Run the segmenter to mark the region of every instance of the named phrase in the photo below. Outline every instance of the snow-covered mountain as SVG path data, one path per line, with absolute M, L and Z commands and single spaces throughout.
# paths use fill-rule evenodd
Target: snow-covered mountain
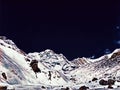
M 113 53 L 106 55 L 103 56 L 97 59 L 93 59 L 82 57 L 84 58 L 78 58 L 72 61 L 67 60 L 67 59 L 64 55 L 60 54 L 57 54 L 53 51 L 49 49 L 45 50 L 46 51 L 30 53 L 27 54 L 23 51 L 18 48 L 13 41 L 2 37 L 0 37 L 0 84 L 1 86 L 6 85 L 13 85 L 11 86 L 20 85 L 40 85 L 40 87 L 43 88 L 39 90 L 42 90 L 44 88 L 51 88 L 51 90 L 58 90 L 62 88 L 68 87 L 72 89 L 76 89 L 83 90 L 79 88 L 84 85 L 87 86 L 91 89 L 101 87 L 107 87 L 103 85 L 102 84 L 105 84 L 105 79 L 107 83 L 107 85 L 111 88 L 112 88 L 111 83 L 109 85 L 109 79 L 115 81 L 115 83 L 114 87 L 116 87 L 120 85 L 120 49 L 116 49 Z M 100 80 L 104 80 L 104 82 L 103 82 Z
M 72 61 L 71 62 L 78 66 L 84 65 L 92 62 L 89 60 L 87 59 L 89 58 L 82 57 L 84 58 L 79 58 L 75 59 Z
M 27 56 L 27 58 L 29 58 L 31 60 L 36 60 L 41 63 L 47 68 L 50 70 L 64 71 L 73 70 L 75 65 L 73 64 L 69 61 L 68 61 L 66 57 L 61 54 L 57 54 L 53 51 L 48 49 L 47 50 L 40 52 L 29 53 Z

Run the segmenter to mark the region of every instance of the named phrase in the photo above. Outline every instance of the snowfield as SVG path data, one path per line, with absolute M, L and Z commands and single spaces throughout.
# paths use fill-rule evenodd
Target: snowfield
M 27 54 L 16 46 L 12 40 L 6 39 L 2 39 L 1 37 L 0 42 L 0 90 L 2 90 L 1 88 L 7 87 L 8 90 L 14 90 L 12 89 L 19 90 L 112 90 L 110 89 L 116 90 L 120 90 L 120 49 L 116 49 L 113 53 L 106 55 L 103 56 L 97 59 L 93 59 L 82 57 L 84 58 L 78 58 L 72 61 L 67 60 L 67 58 L 62 54 L 57 54 L 53 51 L 48 49 L 44 51 L 40 52 L 29 53 Z

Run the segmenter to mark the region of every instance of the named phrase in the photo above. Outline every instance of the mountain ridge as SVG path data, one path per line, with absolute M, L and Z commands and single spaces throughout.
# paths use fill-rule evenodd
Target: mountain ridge
M 1 39 L 0 37 L 0 80 L 1 86 L 4 82 L 4 84 L 11 85 L 21 85 L 19 84 L 26 85 L 37 84 L 46 86 L 46 87 L 50 85 L 50 86 L 54 87 L 55 86 L 59 87 L 59 88 L 63 86 L 68 86 L 72 88 L 75 86 L 77 87 L 74 87 L 78 89 L 77 85 L 78 86 L 79 84 L 79 87 L 84 84 L 85 85 L 89 85 L 90 88 L 96 88 L 98 87 L 97 85 L 99 84 L 100 80 L 104 79 L 107 80 L 111 79 L 116 81 L 118 83 L 117 81 L 120 81 L 120 56 L 120 49 L 116 49 L 113 53 L 102 56 L 100 58 L 96 59 L 84 58 L 86 57 L 74 59 L 73 61 L 69 61 L 63 54 L 57 54 L 53 51 L 49 49 L 45 50 L 46 51 L 30 53 L 27 54 L 23 51 L 17 47 L 13 41 L 5 38 Z M 93 78 L 97 78 L 97 82 L 96 83 L 91 81 Z M 93 82 L 95 87 L 93 87 L 91 84 L 90 86 L 90 81 L 93 85 Z M 105 86 L 99 85 L 99 87 L 104 87 Z

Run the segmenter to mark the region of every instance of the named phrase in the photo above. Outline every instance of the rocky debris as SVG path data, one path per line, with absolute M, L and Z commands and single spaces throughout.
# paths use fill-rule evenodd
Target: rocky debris
M 76 82 L 74 81 L 78 81 L 74 78 L 70 78 L 70 80 Z
M 49 71 L 48 76 L 49 76 L 49 80 L 51 80 L 51 75 L 52 77 L 51 71 Z
M 108 80 L 108 85 L 114 85 L 115 84 L 115 80 L 111 79 Z
M 30 59 L 26 58 L 24 59 L 28 62 L 30 62 Z
M 0 86 L 0 90 L 7 90 L 7 86 Z
M 92 81 L 97 81 L 98 79 L 97 78 L 93 78 Z
M 5 73 L 3 71 L 2 75 L 5 80 L 7 80 L 7 77 Z
M 90 61 L 86 60 L 86 58 L 78 58 L 72 61 L 71 62 L 78 66 L 86 64 L 90 63 L 88 62 Z
M 88 90 L 89 88 L 90 87 L 82 86 L 78 89 L 81 90 Z
M 41 86 L 42 89 L 45 89 L 45 86 Z
M 112 85 L 116 84 L 115 83 L 115 80 L 111 79 L 109 79 L 108 82 L 108 87 L 109 89 L 113 89 Z
M 35 73 L 41 72 L 41 71 L 38 67 L 38 61 L 36 60 L 32 60 L 30 64 L 30 65 Z
M 67 88 L 61 88 L 61 90 L 70 90 L 69 87 L 65 87 Z
M 99 84 L 102 85 L 110 85 L 108 86 L 112 87 L 110 86 L 115 84 L 115 80 L 111 79 L 108 79 L 108 82 L 107 80 L 103 80 L 103 79 L 99 81 Z
M 116 87 L 120 87 L 119 85 Z
M 108 85 L 108 81 L 102 79 L 102 80 L 99 81 L 99 84 L 102 85 Z
M 67 86 L 65 90 L 69 90 L 69 86 L 68 88 Z
M 108 86 L 109 89 L 113 89 L 112 85 L 111 84 L 109 85 Z

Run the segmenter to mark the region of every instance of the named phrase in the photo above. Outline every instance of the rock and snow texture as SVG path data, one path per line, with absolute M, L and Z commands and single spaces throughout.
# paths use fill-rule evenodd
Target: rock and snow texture
M 15 47 L 6 43 L 2 40 L 1 39 L 1 43 L 4 43 L 4 45 L 0 45 L 0 71 L 1 77 L 0 82 L 2 83 L 4 82 L 10 84 L 29 84 L 33 83 L 36 84 L 41 83 L 51 85 L 49 84 L 55 85 L 62 84 L 66 84 L 66 81 L 62 78 L 60 73 L 59 72 L 59 67 L 58 70 L 56 70 L 57 66 L 56 64 L 57 62 L 56 63 L 51 61 L 51 66 L 53 66 L 52 63 L 56 65 L 54 70 L 49 66 L 48 62 L 42 63 L 42 61 L 38 61 L 37 65 L 35 65 L 37 63 L 33 63 L 33 68 L 30 65 L 33 60 L 37 60 L 37 58 L 28 58 L 26 58 L 30 56 L 25 55 L 18 51 L 20 49 L 16 50 L 15 50 L 12 48 L 11 47 Z M 39 72 L 35 72 L 33 69 L 34 67 L 36 70 L 36 66 L 38 66 L 39 70 L 40 70 Z M 2 73 L 6 73 L 5 74 L 7 78 L 6 80 L 2 75 Z M 60 63 L 58 64 L 65 64 L 65 62 L 61 59 Z M 8 47 L 9 45 L 10 47 Z M 59 58 L 61 58 L 60 56 Z M 30 59 L 30 61 L 28 60 Z
M 72 88 L 77 88 L 83 85 L 88 86 L 90 87 L 88 88 L 94 88 L 98 87 L 100 88 L 103 86 L 99 84 L 100 80 L 107 80 L 111 79 L 115 81 L 115 86 L 112 86 L 115 87 L 120 86 L 120 49 L 116 49 L 113 53 L 106 55 L 103 56 L 97 59 L 82 58 L 78 58 L 72 61 L 67 60 L 67 58 L 61 54 L 57 54 L 53 51 L 48 49 L 44 51 L 40 52 L 36 52 L 27 54 L 21 50 L 15 45 L 13 41 L 5 38 L 0 38 L 0 85 L 4 85 L 2 84 L 9 85 L 29 85 L 33 84 L 38 85 L 49 87 L 50 86 L 56 88 L 64 87 L 66 86 Z M 111 88 L 113 87 L 111 86 L 109 86 Z M 96 81 L 93 80 L 95 79 Z M 108 86 L 104 86 L 107 87 L 108 87 Z

